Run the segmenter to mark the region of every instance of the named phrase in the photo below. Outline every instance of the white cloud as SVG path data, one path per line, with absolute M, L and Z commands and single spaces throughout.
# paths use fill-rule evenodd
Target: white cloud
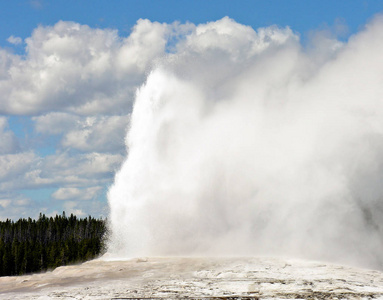
M 73 214 L 79 217 L 81 217 L 85 216 L 85 213 L 79 208 L 78 207 L 78 202 L 74 201 L 65 201 L 64 205 L 63 205 L 68 215 L 71 214 Z
M 39 10 L 43 8 L 44 3 L 43 0 L 30 0 L 29 2 L 31 6 L 35 9 Z
M 94 199 L 97 195 L 102 189 L 101 185 L 100 186 L 85 188 L 82 189 L 70 187 L 66 188 L 60 188 L 53 193 L 52 196 L 54 199 L 61 200 L 75 200 L 73 201 L 89 200 Z
M 0 48 L 0 114 L 32 115 L 33 128 L 24 128 L 25 139 L 20 150 L 14 134 L 8 129 L 6 119 L 0 117 L 0 189 L 16 193 L 21 189 L 56 188 L 56 192 L 52 195 L 52 199 L 70 200 L 70 193 L 81 192 L 78 197 L 84 199 L 98 195 L 93 188 L 111 183 L 115 170 L 119 168 L 124 156 L 120 154 L 125 151 L 124 138 L 136 89 L 144 82 L 146 75 L 158 59 L 163 58 L 170 38 L 174 41 L 181 35 L 193 29 L 194 25 L 162 24 L 145 20 L 139 20 L 129 36 L 125 38 L 118 36 L 117 30 L 95 29 L 72 22 L 59 22 L 53 26 L 39 26 L 25 41 L 13 36 L 7 40 L 11 43 L 25 42 L 26 55 L 17 55 Z M 39 157 L 37 153 L 44 153 L 47 147 L 57 146 L 56 154 Z M 93 207 L 84 205 L 75 209 L 91 211 Z M 51 205 L 37 204 L 46 207 L 47 211 L 55 210 Z
M 111 152 L 120 152 L 125 149 L 124 141 L 121 137 L 125 136 L 129 119 L 128 116 L 105 116 L 101 117 L 89 117 L 84 119 L 80 122 L 78 122 L 76 128 L 67 131 L 62 141 L 63 148 L 72 148 L 84 151 Z
M 9 219 L 16 220 L 22 217 L 26 218 L 31 217 L 38 217 L 38 208 L 32 206 L 33 202 L 21 195 L 15 194 L 11 194 L 5 195 L 0 192 L 0 220 L 4 220 Z
M 67 153 L 61 153 L 41 158 L 32 153 L 27 153 L 13 154 L 0 156 L 0 190 L 16 191 L 19 189 L 23 189 L 55 187 L 83 187 L 96 186 L 108 184 L 111 180 L 115 171 L 118 169 L 123 159 L 123 155 L 117 154 L 89 153 L 74 155 L 70 155 Z
M 6 208 L 13 202 L 9 199 L 0 199 L 0 205 L 2 208 Z
M 78 166 L 78 170 L 77 174 L 85 174 L 83 175 L 89 174 L 88 176 L 93 174 L 97 176 L 97 174 L 104 176 L 107 174 L 110 176 L 113 176 L 115 172 L 119 167 L 123 160 L 123 156 L 118 154 L 114 154 L 92 153 L 84 155 L 82 163 Z
M 15 114 L 39 114 L 53 110 L 58 111 L 74 112 L 78 114 L 119 113 L 123 111 L 128 113 L 134 96 L 135 88 L 144 82 L 145 74 L 153 63 L 155 58 L 164 56 L 168 35 L 175 30 L 168 24 L 153 23 L 147 20 L 139 20 L 128 38 L 122 38 L 118 36 L 117 31 L 105 29 L 95 29 L 72 22 L 65 22 L 61 21 L 51 27 L 37 27 L 30 38 L 25 39 L 27 55 L 25 59 L 19 58 L 4 66 L 2 72 L 8 74 L 7 79 L 2 81 L 0 85 L 0 112 Z
M 4 79 L 5 80 L 9 80 L 10 76 L 9 73 L 9 69 L 19 62 L 21 60 L 18 56 L 11 53 L 5 50 L 0 48 L 0 78 L 2 81 L 0 81 L 0 88 L 6 89 L 8 84 L 3 82 Z
M 31 203 L 30 199 L 26 198 L 19 198 L 21 199 L 17 199 L 12 202 L 14 203 L 18 206 L 26 206 L 30 204 L 31 204 Z
M 83 187 L 102 184 L 109 182 L 115 171 L 119 166 L 123 160 L 123 156 L 116 154 L 89 153 L 72 156 L 65 152 L 59 154 L 48 156 L 33 170 L 25 174 L 25 181 L 37 186 L 55 186 L 59 185 L 64 186 L 72 186 L 74 185 Z
M 5 117 L 0 117 L 0 155 L 13 153 L 18 151 L 19 149 L 19 145 L 17 140 L 13 132 L 8 129 L 8 125 L 7 120 Z
M 115 67 L 118 72 L 128 72 L 134 74 L 141 74 L 146 71 L 149 66 L 153 64 L 153 60 L 162 56 L 165 54 L 165 47 L 167 42 L 168 26 L 167 24 L 161 24 L 157 22 L 152 23 L 148 20 L 141 19 L 137 21 L 137 25 L 133 29 L 129 37 L 124 40 L 117 54 L 116 64 Z
M 288 28 L 282 29 L 275 26 L 264 28 L 260 28 L 257 32 L 249 26 L 242 25 L 227 17 L 223 19 L 205 24 L 198 25 L 192 33 L 186 36 L 186 39 L 177 46 L 178 54 L 185 52 L 193 53 L 200 53 L 205 56 L 212 52 L 217 52 L 221 51 L 230 54 L 230 59 L 237 60 L 242 60 L 261 52 L 273 46 L 284 45 L 288 39 L 298 40 L 298 37 Z
M 85 117 L 67 113 L 62 113 L 54 112 L 45 115 L 31 118 L 35 123 L 35 128 L 37 132 L 47 135 L 62 135 L 61 144 L 62 149 L 76 149 L 85 152 L 100 152 L 123 153 L 125 149 L 124 140 L 129 120 L 129 116 L 93 116 Z
M 11 36 L 6 40 L 10 43 L 16 45 L 18 45 L 22 43 L 22 39 L 20 37 L 16 37 L 12 35 L 13 36 Z
M 17 184 L 21 184 L 21 182 L 18 182 L 33 166 L 38 160 L 35 154 L 31 152 L 24 152 L 22 153 L 12 154 L 0 155 L 0 187 L 1 185 L 1 181 L 13 181 Z
M 51 112 L 53 113 L 48 113 L 44 115 L 31 118 L 35 123 L 35 130 L 39 133 L 53 135 L 65 133 L 67 132 L 77 125 L 81 118 L 78 116 L 72 114 L 59 112 Z

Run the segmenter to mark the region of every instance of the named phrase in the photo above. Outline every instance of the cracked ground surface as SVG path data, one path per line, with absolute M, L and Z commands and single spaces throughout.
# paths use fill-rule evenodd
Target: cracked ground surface
M 383 273 L 379 271 L 359 269 L 345 266 L 315 262 L 275 258 L 194 258 L 169 257 L 165 258 L 143 258 L 120 261 L 112 261 L 94 260 L 80 265 L 61 267 L 51 272 L 24 276 L 0 277 L 0 299 L 140 299 L 144 298 L 151 299 L 161 298 L 168 299 L 180 298 L 203 299 L 383 299 Z

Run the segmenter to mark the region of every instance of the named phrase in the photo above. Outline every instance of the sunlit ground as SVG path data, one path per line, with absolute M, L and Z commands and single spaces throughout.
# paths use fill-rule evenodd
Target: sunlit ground
M 66 299 L 153 298 L 162 298 L 193 297 L 191 298 L 242 296 L 264 299 L 276 298 L 283 299 L 293 298 L 306 299 L 358 299 L 383 298 L 383 272 L 359 269 L 338 265 L 278 258 L 194 258 L 168 257 L 166 258 L 139 258 L 121 261 L 114 261 L 94 260 L 81 265 L 61 267 L 48 273 L 16 277 L 6 277 L 0 278 L 0 287 L 1 299 L 38 299 L 43 297 Z

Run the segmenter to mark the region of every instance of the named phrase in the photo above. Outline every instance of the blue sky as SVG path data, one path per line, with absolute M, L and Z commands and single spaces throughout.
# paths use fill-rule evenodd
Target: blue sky
M 11 35 L 18 36 L 22 38 L 28 37 L 37 25 L 52 25 L 61 20 L 78 22 L 93 27 L 118 29 L 121 35 L 128 35 L 131 28 L 139 18 L 147 18 L 153 21 L 170 23 L 176 20 L 183 22 L 203 23 L 220 19 L 225 16 L 229 16 L 241 24 L 249 25 L 255 28 L 276 24 L 280 26 L 289 26 L 294 30 L 304 34 L 311 30 L 315 30 L 326 25 L 331 26 L 338 19 L 343 21 L 348 26 L 350 33 L 357 31 L 358 27 L 362 26 L 375 14 L 383 10 L 383 1 L 362 0 L 348 1 L 344 0 L 334 1 L 275 0 L 219 1 L 215 0 L 207 1 L 202 0 L 190 1 L 186 0 L 162 1 L 137 0 L 91 1 L 85 0 L 81 1 L 69 0 L 63 1 L 26 0 L 22 1 L 0 1 L 0 45 L 7 46 L 6 39 Z
M 8 1 L 2 0 L 0 4 L 0 137 L 0 218 L 36 217 L 40 211 L 49 214 L 65 211 L 84 215 L 107 216 L 108 210 L 105 194 L 125 156 L 124 139 L 134 99 L 135 90 L 144 82 L 154 60 L 164 55 L 160 40 L 145 42 L 144 35 L 145 30 L 150 30 L 159 36 L 167 30 L 153 22 L 172 24 L 176 20 L 182 24 L 189 22 L 195 25 L 216 21 L 226 16 L 241 24 L 250 26 L 254 29 L 275 25 L 282 28 L 289 26 L 304 44 L 314 32 L 326 30 L 342 41 L 357 32 L 377 14 L 383 10 L 383 1 L 221 1 L 150 1 L 146 0 L 128 1 L 46 1 L 42 0 Z M 132 49 L 124 48 L 124 42 L 133 37 L 134 27 L 138 32 Z M 108 66 L 101 63 L 101 56 L 106 53 L 112 57 Z M 131 60 L 122 61 L 124 53 L 129 53 Z M 149 19 L 149 23 L 136 23 L 140 19 Z M 73 40 L 60 39 L 65 35 Z M 116 71 L 113 66 L 124 66 Z M 98 60 L 92 60 L 95 52 Z

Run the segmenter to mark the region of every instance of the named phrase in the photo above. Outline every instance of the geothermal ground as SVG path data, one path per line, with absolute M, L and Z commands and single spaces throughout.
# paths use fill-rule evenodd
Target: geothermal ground
M 295 299 L 383 299 L 383 273 L 378 271 L 358 269 L 344 266 L 313 262 L 274 258 L 176 258 L 144 258 L 121 261 L 112 261 L 94 260 L 80 265 L 61 267 L 47 273 L 24 276 L 6 277 L 0 278 L 0 299 L 127 299 L 153 298 L 232 299 Z

